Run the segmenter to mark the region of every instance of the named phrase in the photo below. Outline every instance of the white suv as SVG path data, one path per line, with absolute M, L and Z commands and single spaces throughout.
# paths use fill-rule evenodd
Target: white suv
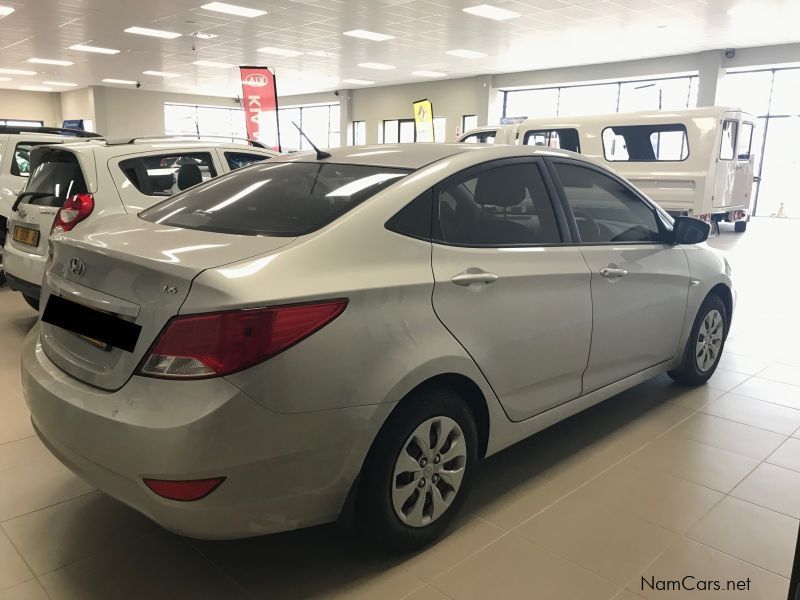
M 6 281 L 3 266 L 3 247 L 5 243 L 7 223 L 10 216 L 13 203 L 26 184 L 29 173 L 30 151 L 36 146 L 44 144 L 59 144 L 69 141 L 74 141 L 76 137 L 86 138 L 91 137 L 100 137 L 99 134 L 69 129 L 16 125 L 0 125 L 0 286 Z
M 34 148 L 30 155 L 30 177 L 24 189 L 16 198 L 8 224 L 5 248 L 5 268 L 9 287 L 22 293 L 28 303 L 37 310 L 41 283 L 45 269 L 51 231 L 68 232 L 86 220 L 119 213 L 136 213 L 180 191 L 232 170 L 273 157 L 276 153 L 255 143 L 243 144 L 179 140 L 172 138 L 135 138 L 130 140 L 115 142 L 100 139 Z

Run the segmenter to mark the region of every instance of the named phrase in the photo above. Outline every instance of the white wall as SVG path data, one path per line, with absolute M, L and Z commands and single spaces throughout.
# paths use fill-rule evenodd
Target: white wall
M 40 120 L 46 126 L 60 126 L 62 121 L 59 93 L 43 92 L 31 92 L 14 90 L 0 89 L 0 118 L 7 119 Z
M 95 112 L 94 97 L 91 87 L 62 92 L 60 97 L 62 120 L 75 119 L 92 120 L 94 130 L 97 126 Z

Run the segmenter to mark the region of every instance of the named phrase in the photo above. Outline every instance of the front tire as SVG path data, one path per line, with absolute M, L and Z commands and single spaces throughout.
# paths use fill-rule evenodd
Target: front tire
M 714 373 L 721 357 L 727 335 L 727 312 L 725 306 L 720 297 L 715 294 L 711 294 L 705 299 L 698 312 L 685 348 L 682 363 L 680 367 L 667 373 L 677 383 L 688 386 L 698 386 L 704 384 Z
M 739 220 L 741 221 L 736 221 L 734 224 L 734 231 L 738 233 L 742 233 L 746 231 L 747 227 L 747 221 L 745 220 Z
M 6 277 L 4 269 L 4 249 L 6 238 L 6 224 L 7 222 L 5 218 L 0 217 L 0 287 L 6 283 Z
M 428 545 L 446 530 L 458 513 L 470 488 L 473 469 L 477 459 L 478 437 L 474 416 L 463 400 L 454 391 L 444 388 L 431 388 L 416 392 L 398 407 L 381 430 L 365 462 L 356 508 L 356 521 L 359 529 L 377 545 L 390 552 L 406 552 Z

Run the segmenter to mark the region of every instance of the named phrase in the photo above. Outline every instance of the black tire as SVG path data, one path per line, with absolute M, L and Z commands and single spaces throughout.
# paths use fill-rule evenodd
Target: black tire
M 26 303 L 33 309 L 38 312 L 39 310 L 39 300 L 37 299 L 32 298 L 23 294 L 23 297 Z
M 747 221 L 745 220 L 739 220 L 734 223 L 734 231 L 738 233 L 742 233 L 746 231 L 747 227 Z
M 724 350 L 724 345 L 728 332 L 728 318 L 726 308 L 720 297 L 712 293 L 705 299 L 698 312 L 684 350 L 681 366 L 667 373 L 677 383 L 688 386 L 698 386 L 704 384 L 714 373 Z M 722 317 L 722 336 L 720 348 L 712 365 L 705 370 L 701 370 L 697 363 L 695 351 L 703 321 L 714 310 L 718 311 Z
M 460 396 L 450 389 L 437 387 L 421 390 L 406 398 L 390 416 L 378 435 L 365 462 L 355 508 L 356 528 L 374 544 L 389 553 L 408 552 L 426 546 L 442 535 L 451 524 L 461 508 L 470 488 L 473 469 L 477 460 L 478 437 L 475 419 L 471 411 Z M 392 489 L 396 461 L 405 444 L 415 429 L 429 419 L 437 417 L 447 417 L 457 423 L 463 433 L 466 452 L 466 461 L 463 478 L 448 508 L 436 519 L 426 525 L 414 527 L 402 521 L 395 510 L 392 500 Z
M 5 244 L 6 236 L 6 222 L 7 224 L 6 218 L 0 217 L 0 287 L 6 283 L 6 277 L 4 269 L 3 250 Z

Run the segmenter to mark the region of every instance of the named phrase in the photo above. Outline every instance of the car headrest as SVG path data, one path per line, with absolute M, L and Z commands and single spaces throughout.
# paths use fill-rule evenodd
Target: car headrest
M 475 202 L 481 205 L 493 205 L 506 208 L 520 204 L 525 199 L 526 193 L 525 183 L 520 169 L 510 169 L 500 167 L 483 172 L 478 176 L 474 196 Z
M 180 190 L 183 190 L 203 182 L 201 169 L 196 164 L 185 164 L 180 166 L 177 177 L 177 185 Z

